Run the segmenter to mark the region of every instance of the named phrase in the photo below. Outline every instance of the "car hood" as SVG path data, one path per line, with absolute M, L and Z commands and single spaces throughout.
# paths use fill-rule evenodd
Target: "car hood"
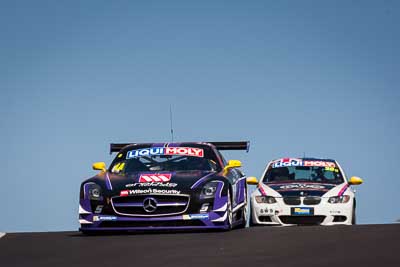
M 136 190 L 135 194 L 155 193 L 158 192 L 167 194 L 169 193 L 173 194 L 188 193 L 192 190 L 199 188 L 211 179 L 218 179 L 218 173 L 211 171 L 175 171 L 173 172 L 138 172 L 127 175 L 118 175 L 109 173 L 105 175 L 106 183 L 109 182 L 113 195 L 118 194 L 127 190 Z
M 279 193 L 282 197 L 293 196 L 323 196 L 329 191 L 338 186 L 339 185 L 333 184 L 319 183 L 299 182 L 294 183 L 273 183 L 262 185 L 273 190 Z

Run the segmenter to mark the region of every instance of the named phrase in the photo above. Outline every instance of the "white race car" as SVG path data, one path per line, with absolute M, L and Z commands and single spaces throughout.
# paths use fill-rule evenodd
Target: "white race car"
M 349 185 L 358 185 L 363 182 L 361 178 L 353 176 L 348 181 L 343 171 L 337 161 L 328 159 L 304 158 L 282 158 L 270 162 L 267 166 L 259 183 L 255 177 L 249 177 L 246 181 L 250 184 L 258 184 L 258 188 L 251 194 L 251 205 L 250 226 L 257 225 L 341 225 L 350 225 L 356 223 L 355 211 L 356 205 L 355 192 Z

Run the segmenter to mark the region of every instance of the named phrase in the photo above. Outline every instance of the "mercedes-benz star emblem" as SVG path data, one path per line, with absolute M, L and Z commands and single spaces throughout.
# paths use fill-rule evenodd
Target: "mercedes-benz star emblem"
M 156 199 L 155 199 L 151 197 L 147 197 L 149 198 L 145 198 L 143 202 L 143 208 L 146 212 L 150 213 L 155 211 L 157 208 L 157 203 Z

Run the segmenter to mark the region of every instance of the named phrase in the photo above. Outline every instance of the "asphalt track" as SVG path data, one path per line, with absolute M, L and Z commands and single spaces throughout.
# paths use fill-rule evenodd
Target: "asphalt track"
M 84 236 L 77 232 L 21 233 L 9 233 L 0 239 L 0 266 L 43 266 L 97 266 L 175 266 L 294 266 L 298 267 L 307 266 L 400 266 L 400 224 L 390 224 L 386 225 L 367 225 L 323 227 L 314 226 L 282 227 L 255 227 L 227 232 L 163 233 L 148 233 L 116 235 Z

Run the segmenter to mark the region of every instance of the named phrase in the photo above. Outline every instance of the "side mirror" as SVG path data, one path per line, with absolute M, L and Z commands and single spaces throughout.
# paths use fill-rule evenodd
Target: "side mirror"
M 354 176 L 350 178 L 348 182 L 348 184 L 353 185 L 359 185 L 363 183 L 363 180 L 359 177 Z
M 230 169 L 234 168 L 238 168 L 242 166 L 241 162 L 238 160 L 229 160 L 227 165 L 224 168 L 224 175 L 226 175 Z
M 249 177 L 246 179 L 246 183 L 249 185 L 257 185 L 258 183 L 258 181 L 256 177 Z
M 241 161 L 237 160 L 229 160 L 227 167 L 229 166 L 231 168 L 238 168 L 242 166 L 242 165 Z
M 92 166 L 93 170 L 99 170 L 105 172 L 106 170 L 106 164 L 103 162 L 94 162 Z

